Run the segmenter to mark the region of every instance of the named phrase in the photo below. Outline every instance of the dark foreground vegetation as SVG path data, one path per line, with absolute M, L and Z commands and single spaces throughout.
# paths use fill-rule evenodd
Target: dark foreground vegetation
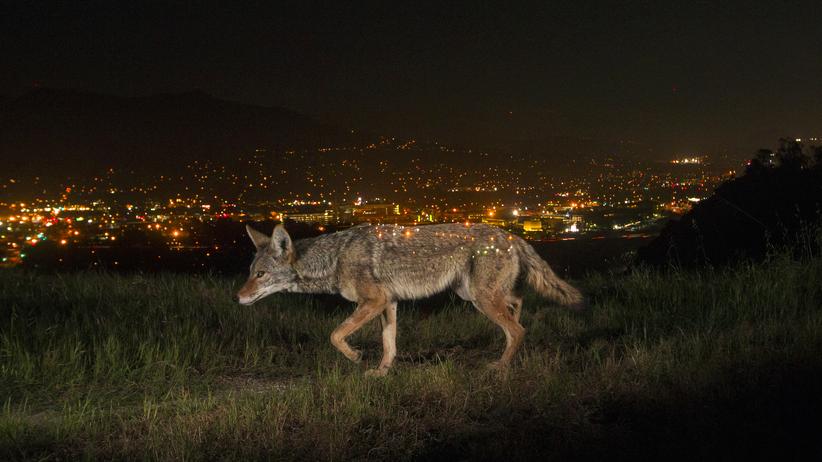
M 239 281 L 220 277 L 161 274 L 127 276 L 95 273 L 44 275 L 14 271 L 0 273 L 0 460 L 91 458 L 95 459 L 456 460 L 576 460 L 764 456 L 795 458 L 822 455 L 818 421 L 822 406 L 822 258 L 776 255 L 759 264 L 740 264 L 720 270 L 662 272 L 639 270 L 624 276 L 593 275 L 577 283 L 591 296 L 591 310 L 582 314 L 564 311 L 529 297 L 522 318 L 527 331 L 525 344 L 507 380 L 487 372 L 484 364 L 499 357 L 504 338 L 492 324 L 460 301 L 423 301 L 401 306 L 398 340 L 400 355 L 396 368 L 386 379 L 369 379 L 361 374 L 369 364 L 351 364 L 331 347 L 327 336 L 352 308 L 340 299 L 287 295 L 273 296 L 251 307 L 237 306 L 229 297 Z M 378 363 L 381 342 L 373 324 L 351 340 L 366 351 L 365 363 Z

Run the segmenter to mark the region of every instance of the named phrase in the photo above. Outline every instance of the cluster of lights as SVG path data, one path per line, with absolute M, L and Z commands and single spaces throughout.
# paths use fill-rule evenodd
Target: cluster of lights
M 686 157 L 675 159 L 670 161 L 671 164 L 703 164 L 705 157 L 694 156 L 692 157 Z

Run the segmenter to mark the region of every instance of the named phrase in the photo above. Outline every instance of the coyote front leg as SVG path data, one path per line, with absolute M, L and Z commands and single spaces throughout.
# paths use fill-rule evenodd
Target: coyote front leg
M 382 359 L 378 368 L 366 371 L 366 375 L 371 376 L 376 376 L 380 377 L 386 375 L 393 364 L 396 354 L 396 342 L 397 320 L 396 316 L 397 302 L 395 301 L 390 303 L 381 315 L 383 354 Z
M 381 313 L 386 309 L 386 304 L 385 300 L 367 300 L 361 302 L 352 314 L 333 331 L 330 337 L 331 343 L 350 360 L 356 363 L 361 360 L 362 352 L 352 349 L 346 341 L 347 337 L 359 329 L 365 324 Z

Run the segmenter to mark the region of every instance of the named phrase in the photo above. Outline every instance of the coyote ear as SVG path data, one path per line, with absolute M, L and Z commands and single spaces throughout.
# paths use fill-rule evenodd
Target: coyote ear
M 258 231 L 247 224 L 246 226 L 246 230 L 250 238 L 254 244 L 258 249 L 263 248 L 270 245 L 271 241 L 269 237 L 263 233 Z
M 274 229 L 269 243 L 279 257 L 279 255 L 284 255 L 291 259 L 293 255 L 293 248 L 290 236 L 282 224 L 278 224 Z

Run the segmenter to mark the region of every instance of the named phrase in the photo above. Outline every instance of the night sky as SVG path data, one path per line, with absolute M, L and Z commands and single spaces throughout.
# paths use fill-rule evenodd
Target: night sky
M 752 6 L 752 1 L 713 7 L 705 2 L 652 2 L 637 5 L 536 2 L 530 6 L 504 7 L 481 2 L 377 2 L 330 2 L 324 5 L 295 2 L 288 6 L 240 6 L 240 2 L 124 2 L 16 2 L 0 5 L 0 95 L 18 96 L 34 85 L 89 90 L 127 96 L 201 89 L 220 98 L 293 109 L 341 126 L 467 144 L 503 144 L 512 139 L 566 136 L 613 140 L 630 140 L 653 147 L 659 156 L 682 152 L 750 151 L 761 146 L 772 146 L 779 136 L 822 136 L 822 6 L 817 2 Z

